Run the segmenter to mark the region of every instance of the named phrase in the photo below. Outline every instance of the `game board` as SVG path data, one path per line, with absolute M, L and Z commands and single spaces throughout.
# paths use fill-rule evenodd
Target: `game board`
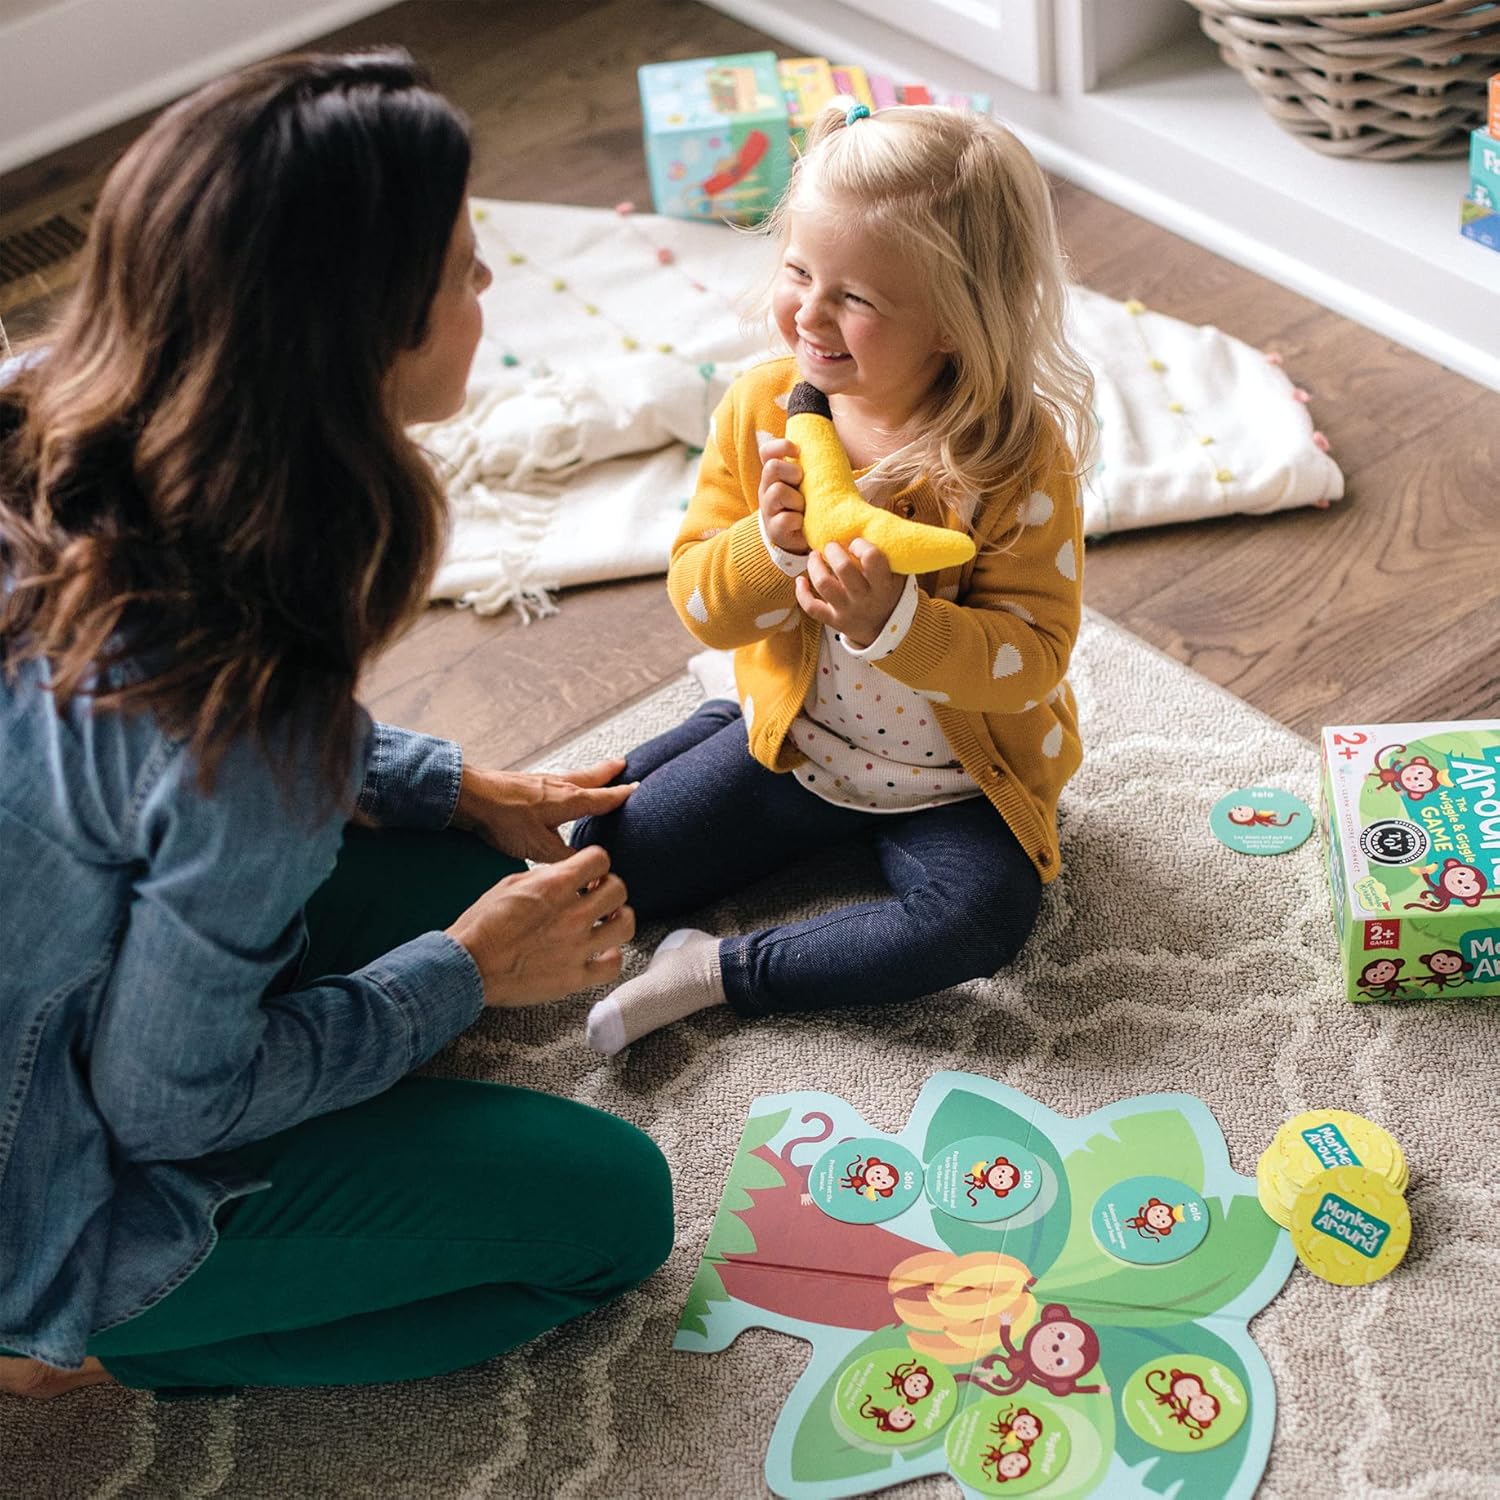
M 1254 1179 L 1233 1172 L 1218 1124 L 1200 1099 L 1167 1093 L 1124 1100 L 1076 1120 L 1059 1116 L 1009 1087 L 976 1075 L 947 1071 L 924 1084 L 905 1129 L 891 1136 L 873 1130 L 845 1100 L 815 1091 L 761 1097 L 753 1103 L 675 1340 L 675 1348 L 710 1354 L 757 1324 L 811 1341 L 810 1363 L 787 1395 L 766 1456 L 766 1482 L 783 1498 L 849 1496 L 946 1471 L 967 1495 L 1074 1497 L 1251 1496 L 1263 1470 L 1274 1426 L 1274 1385 L 1246 1323 L 1283 1285 L 1295 1257 L 1288 1238 L 1259 1207 Z

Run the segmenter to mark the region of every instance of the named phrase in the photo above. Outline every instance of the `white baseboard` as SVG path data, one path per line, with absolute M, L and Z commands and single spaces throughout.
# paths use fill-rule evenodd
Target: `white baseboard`
M 59 0 L 38 9 L 25 9 L 7 24 L 0 22 L 0 173 L 144 111 L 152 109 L 233 68 L 296 45 L 385 7 L 390 0 Z

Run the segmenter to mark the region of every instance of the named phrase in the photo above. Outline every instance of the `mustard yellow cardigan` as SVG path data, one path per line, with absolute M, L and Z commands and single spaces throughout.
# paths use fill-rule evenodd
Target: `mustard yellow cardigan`
M 1045 478 L 1035 490 L 985 497 L 971 525 L 979 553 L 971 562 L 919 578 L 919 606 L 905 639 L 875 667 L 929 697 L 954 754 L 1019 839 L 1046 883 L 1059 871 L 1056 811 L 1059 794 L 1082 760 L 1075 701 L 1064 678 L 1081 619 L 1082 515 L 1072 457 L 1058 442 Z M 667 584 L 671 600 L 687 628 L 706 646 L 734 650 L 736 678 L 753 757 L 771 770 L 788 771 L 806 759 L 786 738 L 815 678 L 821 626 L 797 607 L 793 581 L 772 559 L 760 534 L 757 499 L 760 471 L 757 431 L 783 435 L 787 418 L 778 402 L 798 380 L 794 359 L 778 359 L 756 367 L 736 380 L 715 414 L 696 488 L 672 551 Z M 924 480 L 894 496 L 890 508 L 934 525 L 957 525 Z

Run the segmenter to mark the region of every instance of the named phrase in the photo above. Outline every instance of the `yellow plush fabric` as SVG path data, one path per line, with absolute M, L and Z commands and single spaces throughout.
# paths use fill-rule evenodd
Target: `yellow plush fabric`
M 1075 702 L 1064 678 L 1081 619 L 1082 517 L 1072 456 L 1055 440 L 1039 488 L 984 497 L 971 527 L 979 552 L 969 562 L 920 577 L 918 608 L 909 630 L 894 651 L 871 666 L 927 695 L 954 753 L 1028 851 L 1045 883 L 1059 871 L 1056 808 L 1060 792 L 1081 761 Z M 706 646 L 734 650 L 736 677 L 752 753 L 762 765 L 787 771 L 805 759 L 787 740 L 787 730 L 806 698 L 816 667 L 820 626 L 798 609 L 792 580 L 773 561 L 761 536 L 756 500 L 760 473 L 757 432 L 783 433 L 786 420 L 781 404 L 798 379 L 794 360 L 781 358 L 759 366 L 737 379 L 715 414 L 696 489 L 673 547 L 667 589 L 685 626 Z M 907 518 L 958 529 L 925 480 L 895 496 L 890 506 Z
M 801 489 L 805 506 L 802 531 L 812 549 L 820 551 L 833 541 L 845 547 L 860 536 L 880 549 L 893 572 L 921 574 L 960 565 L 975 556 L 974 540 L 963 532 L 910 520 L 870 504 L 857 489 L 849 461 L 829 414 L 827 398 L 810 386 L 795 387 L 785 433 L 797 446 L 803 475 Z M 807 397 L 805 410 L 798 396 Z

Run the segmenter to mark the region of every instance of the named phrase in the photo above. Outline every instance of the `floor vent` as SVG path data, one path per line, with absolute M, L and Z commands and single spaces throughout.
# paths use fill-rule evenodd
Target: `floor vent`
M 24 226 L 0 238 L 0 313 L 7 312 L 70 284 L 76 274 L 78 254 L 85 242 L 94 202 L 90 201 Z

